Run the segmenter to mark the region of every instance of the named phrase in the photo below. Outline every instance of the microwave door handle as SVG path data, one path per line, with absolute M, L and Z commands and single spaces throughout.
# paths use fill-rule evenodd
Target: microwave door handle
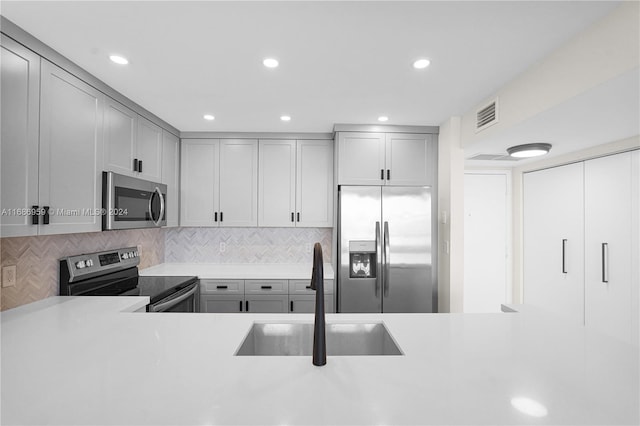
M 160 226 L 160 222 L 161 222 L 164 215 L 165 206 L 163 194 L 157 186 L 153 192 L 158 194 L 160 201 L 160 212 L 156 221 L 153 215 L 152 204 L 153 194 L 149 198 L 148 209 L 150 217 L 153 222 L 156 226 Z

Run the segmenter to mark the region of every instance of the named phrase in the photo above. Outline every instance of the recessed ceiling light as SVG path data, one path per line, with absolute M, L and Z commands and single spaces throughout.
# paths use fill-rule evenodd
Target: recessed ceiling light
M 383 122 L 385 122 L 389 120 L 390 119 L 386 116 L 379 116 L 378 119 L 378 121 Z
M 212 115 L 210 114 L 206 114 L 202 117 L 206 120 L 212 121 L 216 118 Z
M 263 60 L 263 65 L 268 68 L 274 68 L 278 67 L 279 63 L 275 58 L 267 58 Z
M 284 115 L 280 117 L 281 120 L 287 122 L 291 120 L 291 117 L 287 115 Z
M 533 143 L 515 146 L 514 146 L 507 149 L 508 154 L 512 157 L 521 158 L 526 158 L 539 156 L 547 154 L 551 150 L 552 145 L 547 143 Z
M 129 63 L 129 62 L 125 57 L 118 55 L 110 55 L 109 58 L 111 61 L 117 64 L 121 65 L 125 65 Z
M 543 417 L 547 416 L 548 412 L 546 407 L 540 403 L 530 398 L 524 397 L 516 397 L 511 399 L 511 405 L 518 410 L 523 413 L 533 417 Z
M 423 69 L 427 68 L 430 64 L 430 60 L 425 58 L 422 58 L 415 61 L 414 60 L 413 67 L 416 69 Z

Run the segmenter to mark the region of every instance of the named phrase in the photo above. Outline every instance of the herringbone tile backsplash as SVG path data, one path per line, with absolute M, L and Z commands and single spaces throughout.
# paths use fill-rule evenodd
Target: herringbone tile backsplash
M 247 263 L 312 263 L 312 248 L 315 242 L 320 242 L 323 248 L 323 256 L 327 261 L 331 260 L 332 228 L 173 228 L 166 231 L 165 262 L 174 262 Z
M 0 304 L 2 311 L 59 294 L 58 260 L 65 256 L 132 246 L 138 246 L 141 253 L 140 269 L 164 262 L 256 263 L 310 263 L 312 258 L 312 247 L 315 242 L 322 243 L 324 258 L 331 261 L 332 229 L 318 228 L 170 228 L 162 229 L 110 231 L 106 232 L 29 237 L 0 238 L 0 266 L 17 265 L 17 281 L 15 286 L 0 288 Z
M 17 281 L 15 286 L 5 287 L 0 290 L 0 296 L 2 310 L 11 308 L 59 294 L 59 271 L 58 260 L 64 256 L 101 251 L 117 248 L 138 246 L 141 253 L 140 268 L 152 266 L 164 261 L 165 229 L 151 229 L 147 230 L 130 230 L 44 236 L 5 238 L 0 239 L 0 258 L 2 267 L 10 265 L 17 265 Z

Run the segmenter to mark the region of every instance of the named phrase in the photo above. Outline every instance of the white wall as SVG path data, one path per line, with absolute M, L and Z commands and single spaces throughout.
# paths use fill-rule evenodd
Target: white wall
M 438 312 L 463 312 L 463 291 L 464 241 L 464 152 L 460 146 L 460 117 L 452 117 L 440 125 L 439 144 L 438 153 L 439 157 L 438 178 L 439 239 L 438 276 Z

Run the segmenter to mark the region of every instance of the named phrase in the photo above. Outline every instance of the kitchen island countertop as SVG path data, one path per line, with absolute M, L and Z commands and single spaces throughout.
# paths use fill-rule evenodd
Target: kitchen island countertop
M 0 313 L 2 324 L 2 424 L 58 424 L 183 425 L 252 424 L 257 425 L 492 424 L 638 424 L 638 348 L 545 315 L 533 313 L 451 314 L 327 314 L 327 322 L 383 322 L 405 355 L 401 356 L 329 356 L 326 367 L 313 367 L 310 357 L 237 357 L 233 356 L 253 322 L 312 322 L 312 314 L 215 314 L 133 313 L 149 301 L 144 297 L 54 297 Z

